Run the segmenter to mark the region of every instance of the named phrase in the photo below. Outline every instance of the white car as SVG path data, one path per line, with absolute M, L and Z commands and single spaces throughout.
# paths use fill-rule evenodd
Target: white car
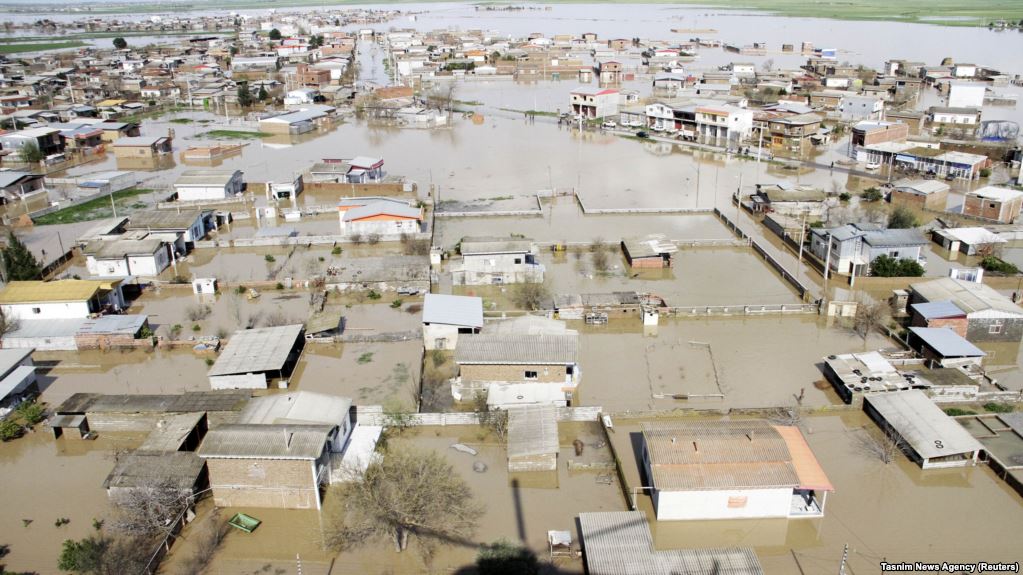
M 603 122 L 602 127 L 606 129 L 613 129 L 617 128 L 617 123 L 613 121 L 607 121 Z
M 881 168 L 882 164 L 878 162 L 868 162 L 865 166 L 865 168 L 869 171 L 879 170 Z

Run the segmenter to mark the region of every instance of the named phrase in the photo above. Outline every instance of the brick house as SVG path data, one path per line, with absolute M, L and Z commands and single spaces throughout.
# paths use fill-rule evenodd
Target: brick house
M 967 334 L 968 324 L 967 314 L 950 301 L 922 302 L 912 305 L 912 327 L 928 327 L 933 328 L 946 327 L 951 329 L 960 336 L 965 338 Z
M 966 331 L 964 337 L 971 342 L 1020 342 L 1023 338 L 1023 308 L 1013 302 L 986 284 L 948 278 L 940 278 L 929 281 L 911 284 L 910 307 L 927 302 L 950 302 L 966 314 Z
M 907 124 L 881 121 L 864 121 L 856 124 L 851 128 L 850 157 L 856 157 L 858 150 L 864 146 L 871 146 L 888 142 L 905 142 L 911 130 Z
M 965 195 L 963 210 L 963 214 L 1002 223 L 1012 223 L 1020 214 L 1023 203 L 1023 192 L 1006 188 L 991 186 L 984 186 Z
M 552 334 L 483 334 L 463 334 L 459 339 L 455 354 L 455 362 L 458 367 L 458 375 L 452 383 L 452 393 L 456 400 L 469 400 L 477 393 L 488 389 L 491 385 L 516 384 L 548 384 L 542 387 L 570 394 L 577 388 L 581 375 L 578 362 L 578 334 L 572 333 Z M 522 403 L 529 403 L 529 397 L 521 397 Z
M 945 183 L 935 180 L 922 180 L 902 180 L 895 183 L 890 196 L 890 203 L 894 206 L 910 206 L 919 209 L 925 209 L 944 212 L 950 187 Z

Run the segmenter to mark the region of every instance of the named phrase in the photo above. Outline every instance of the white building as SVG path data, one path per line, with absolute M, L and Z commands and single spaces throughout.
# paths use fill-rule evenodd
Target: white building
M 705 142 L 709 141 L 721 145 L 731 146 L 749 138 L 753 125 L 753 111 L 729 105 L 721 106 L 701 106 L 696 108 L 697 136 Z
M 297 106 L 313 104 L 316 98 L 319 94 L 318 90 L 310 88 L 301 88 L 294 90 L 288 91 L 284 99 L 284 104 L 287 106 Z
M 461 296 L 429 293 L 425 295 L 423 307 L 423 330 L 424 346 L 426 350 L 448 350 L 456 348 L 459 334 L 478 333 L 483 326 L 483 312 L 482 297 Z
M 213 201 L 227 199 L 243 192 L 243 173 L 239 170 L 187 170 L 175 181 L 174 186 L 178 201 Z
M 343 198 L 338 205 L 341 234 L 366 236 L 374 234 L 384 237 L 393 237 L 405 234 L 416 234 L 421 231 L 423 218 L 423 208 L 412 206 L 406 201 L 384 197 L 362 197 L 358 198 Z
M 834 489 L 798 427 L 773 425 L 764 420 L 677 422 L 643 424 L 642 463 L 648 480 L 658 521 L 669 520 L 791 518 L 823 517 L 827 493 Z
M 986 85 L 982 83 L 968 82 L 950 82 L 948 90 L 948 99 L 947 106 L 953 108 L 962 108 L 966 107 L 975 108 L 980 108 L 983 106 L 986 89 Z
M 104 311 L 119 311 L 126 307 L 120 280 L 107 281 L 67 279 L 47 282 L 39 281 L 11 281 L 0 293 L 0 310 L 7 318 L 29 320 L 88 318 L 92 314 Z
M 844 95 L 839 102 L 838 108 L 842 121 L 881 120 L 884 114 L 884 101 L 880 98 L 872 96 L 858 95 Z
M 614 116 L 618 114 L 619 92 L 614 89 L 604 89 L 597 87 L 581 87 L 572 91 L 570 95 L 570 101 L 572 112 L 589 119 L 594 119 Z
M 531 239 L 519 238 L 475 237 L 465 237 L 460 244 L 461 262 L 452 265 L 452 282 L 457 285 L 483 285 L 521 283 L 543 283 L 545 267 L 537 261 L 535 244 Z
M 82 251 L 86 256 L 86 266 L 91 275 L 101 277 L 125 277 L 129 276 L 156 277 L 170 265 L 172 258 L 171 247 L 161 239 L 153 238 L 139 239 L 128 239 L 98 240 L 88 244 Z

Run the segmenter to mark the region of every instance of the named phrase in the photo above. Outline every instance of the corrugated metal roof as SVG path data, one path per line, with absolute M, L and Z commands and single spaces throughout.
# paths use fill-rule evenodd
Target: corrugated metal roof
M 954 420 L 944 413 L 923 391 L 917 390 L 902 391 L 864 396 L 864 400 L 879 413 L 882 418 L 922 457 L 927 459 L 974 452 L 983 449 L 982 445 L 967 431 Z
M 888 229 L 877 231 L 868 231 L 865 233 L 864 240 L 867 244 L 876 247 L 901 247 L 922 246 L 927 244 L 927 241 L 919 231 L 912 229 Z
M 958 317 L 966 317 L 966 312 L 957 307 L 953 302 L 946 300 L 945 301 L 925 302 L 911 304 L 911 308 L 925 319 L 934 319 Z
M 947 327 L 932 328 L 920 327 L 909 327 L 910 331 L 918 337 L 925 344 L 943 357 L 982 357 L 987 354 L 951 329 Z
M 171 395 L 75 393 L 56 408 L 56 413 L 173 413 L 235 411 L 241 408 L 248 400 L 251 394 L 244 390 L 217 390 L 213 391 L 195 391 Z
M 764 575 L 754 550 L 747 548 L 697 549 L 655 550 L 645 513 L 639 511 L 615 512 L 580 513 L 579 521 L 587 572 L 591 575 L 659 575 L 672 574 L 697 575 Z
M 578 349 L 578 335 L 520 335 L 498 334 L 468 334 L 459 337 L 455 355 L 456 363 L 463 364 L 572 364 L 577 363 Z
M 187 230 L 202 214 L 202 210 L 186 209 L 180 211 L 174 210 L 150 210 L 131 213 L 126 229 L 167 230 Z
M 1023 308 L 1013 303 L 1007 298 L 986 284 L 970 282 L 949 278 L 941 278 L 918 283 L 911 285 L 912 290 L 927 301 L 950 300 L 961 309 L 969 314 L 987 310 L 996 310 L 1014 317 L 1023 317 Z
M 35 381 L 34 373 L 37 368 L 34 366 L 18 366 L 12 370 L 0 382 L 0 401 L 9 395 L 23 392 L 28 386 L 30 381 Z
M 422 320 L 424 324 L 441 324 L 479 328 L 483 326 L 483 315 L 482 298 L 476 297 L 427 293 L 424 299 Z
M 344 212 L 343 221 L 356 221 L 361 219 L 384 215 L 400 218 L 415 219 L 419 220 L 422 219 L 422 209 L 405 204 L 401 204 L 393 202 L 374 202 L 369 204 L 352 208 Z
M 799 481 L 786 442 L 774 427 L 762 420 L 742 420 L 744 421 L 682 422 L 643 424 L 644 441 L 649 454 L 654 486 L 660 490 L 701 490 L 747 488 L 798 487 Z
M 460 246 L 460 252 L 463 256 L 468 255 L 480 255 L 514 253 L 527 253 L 532 250 L 533 240 L 528 239 L 491 237 L 466 237 L 462 239 Z
M 174 186 L 225 186 L 230 182 L 236 173 L 241 173 L 237 170 L 187 170 L 181 174 L 174 183 Z
M 32 354 L 34 350 L 30 348 L 28 349 L 0 349 L 0 374 L 4 374 L 9 372 L 19 365 L 24 359 Z
M 129 334 L 133 335 L 139 332 L 146 323 L 148 319 L 147 315 L 125 314 L 120 315 L 107 315 L 85 320 L 78 330 L 77 334 L 91 335 L 98 334 Z
M 323 453 L 333 426 L 327 425 L 228 424 L 220 426 L 209 431 L 197 453 L 202 458 L 249 458 L 272 459 L 317 459 Z
M 115 240 L 95 240 L 86 245 L 83 251 L 86 255 L 90 255 L 98 259 L 122 259 L 127 256 L 135 255 L 150 256 L 159 250 L 164 244 L 163 240 L 155 239 L 132 240 L 128 239 L 117 239 Z
M 208 373 L 212 377 L 224 375 L 242 374 L 281 370 L 297 341 L 302 335 L 303 325 L 293 325 L 236 331 Z
M 131 488 L 152 487 L 158 485 L 172 487 L 183 490 L 189 490 L 194 487 L 203 469 L 204 461 L 193 452 L 144 452 L 136 451 L 117 458 L 115 466 L 103 483 L 104 488 Z
M 147 436 L 143 443 L 139 446 L 138 451 L 161 452 L 173 452 L 178 451 L 192 432 L 205 416 L 205 412 L 189 412 L 187 413 L 177 413 L 169 414 L 156 422 L 156 426 Z
M 508 408 L 508 419 L 507 454 L 509 459 L 520 457 L 525 457 L 555 453 L 559 452 L 558 426 L 556 416 L 556 408 L 552 405 L 531 405 Z
M 349 398 L 306 391 L 293 392 L 252 398 L 239 415 L 238 423 L 251 424 L 313 424 L 340 425 L 348 416 L 352 403 Z
M 774 426 L 775 430 L 779 433 L 785 442 L 799 481 L 799 488 L 820 491 L 834 491 L 834 488 L 798 427 L 792 426 Z

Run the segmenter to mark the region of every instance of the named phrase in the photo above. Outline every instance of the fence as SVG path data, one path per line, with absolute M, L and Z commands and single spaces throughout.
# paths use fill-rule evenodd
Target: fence
M 817 304 L 742 304 L 744 305 L 714 306 L 673 306 L 665 309 L 659 308 L 667 314 L 677 316 L 719 316 L 742 315 L 801 314 L 818 313 L 819 309 Z
M 480 414 L 473 412 L 453 412 L 449 413 L 420 413 L 402 414 L 403 423 L 412 427 L 425 426 L 478 425 L 480 421 Z M 556 417 L 559 422 L 576 422 L 597 421 L 604 408 L 598 406 L 588 406 L 584 407 L 558 407 Z M 357 422 L 368 425 L 380 425 L 385 426 L 389 424 L 391 417 L 383 412 L 383 406 L 356 406 Z
M 773 268 L 781 275 L 784 280 L 794 287 L 800 298 L 805 300 L 810 290 L 798 279 L 793 275 L 779 262 L 764 249 L 759 243 L 744 232 L 722 212 L 715 207 L 712 212 L 721 220 L 723 224 L 739 237 L 743 239 L 749 239 L 751 248 L 759 255 Z
M 536 201 L 537 207 L 533 209 L 513 210 L 497 210 L 475 211 L 442 211 L 439 205 L 434 212 L 435 217 L 442 218 L 469 217 L 497 217 L 520 216 L 544 216 L 543 208 L 539 193 L 534 196 Z

